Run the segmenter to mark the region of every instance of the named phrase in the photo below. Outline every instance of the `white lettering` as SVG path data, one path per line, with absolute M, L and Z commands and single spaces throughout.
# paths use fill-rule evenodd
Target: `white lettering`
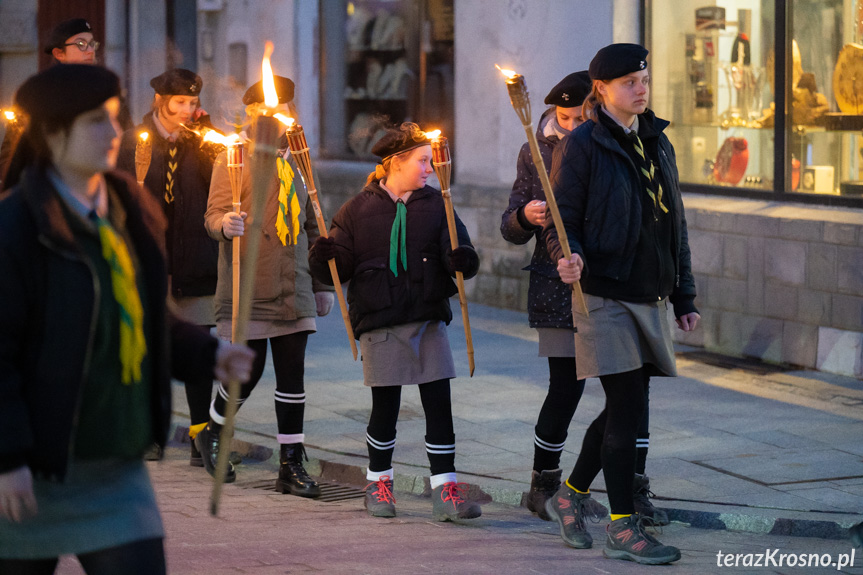
M 778 566 L 775 558 L 778 553 L 778 549 L 766 550 L 765 558 L 766 562 L 765 561 L 765 566 Z

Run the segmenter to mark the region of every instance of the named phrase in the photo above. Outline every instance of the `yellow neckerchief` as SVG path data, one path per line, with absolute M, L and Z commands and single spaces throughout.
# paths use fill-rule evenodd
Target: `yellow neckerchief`
M 278 198 L 279 206 L 275 224 L 278 237 L 283 245 L 296 245 L 300 229 L 299 219 L 300 207 L 298 196 L 294 180 L 295 174 L 288 161 L 281 156 L 277 160 L 277 169 L 279 180 L 279 194 Z

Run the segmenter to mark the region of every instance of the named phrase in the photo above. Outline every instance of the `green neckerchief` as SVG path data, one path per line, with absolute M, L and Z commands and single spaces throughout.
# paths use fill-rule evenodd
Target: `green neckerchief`
M 406 237 L 406 206 L 402 201 L 396 201 L 396 214 L 391 231 L 390 244 L 390 269 L 397 278 L 398 274 L 398 259 L 399 247 L 401 251 L 401 261 L 403 269 L 407 272 Z

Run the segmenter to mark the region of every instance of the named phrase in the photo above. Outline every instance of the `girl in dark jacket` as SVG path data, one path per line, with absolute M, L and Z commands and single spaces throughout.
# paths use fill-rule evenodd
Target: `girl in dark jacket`
M 632 489 L 636 462 L 635 445 L 650 376 L 676 376 L 672 337 L 667 320 L 667 302 L 671 300 L 679 328 L 687 331 L 695 328 L 700 317 L 693 303 L 695 295 L 684 214 L 673 148 L 662 131 L 668 124 L 648 111 L 649 83 L 645 48 L 634 44 L 614 44 L 600 50 L 589 65 L 593 88 L 584 105 L 586 122 L 561 143 L 554 152 L 551 180 L 572 251 L 572 258 L 564 260 L 555 229 L 547 223 L 545 233 L 548 248 L 564 283 L 581 282 L 590 315 L 577 317 L 576 349 L 578 377 L 599 377 L 606 395 L 606 407 L 586 431 L 580 455 L 568 480 L 547 504 L 548 513 L 558 518 L 571 545 L 586 548 L 592 543 L 584 524 L 583 502 L 596 475 L 603 470 L 612 515 L 604 555 L 644 563 L 666 563 L 680 559 L 680 550 L 662 544 L 644 531 L 642 516 L 635 512 Z
M 88 575 L 119 573 L 147 575 L 165 573 L 162 524 L 142 454 L 153 442 L 164 446 L 170 417 L 171 375 L 183 381 L 196 373 L 247 380 L 252 362 L 251 350 L 224 344 L 190 324 L 174 319 L 166 310 L 166 277 L 162 243 L 165 229 L 157 206 L 125 175 L 110 172 L 119 145 L 119 78 L 105 68 L 82 65 L 55 66 L 27 80 L 18 90 L 15 103 L 30 117 L 12 164 L 23 168 L 9 173 L 12 190 L 0 203 L 0 299 L 7 303 L 0 318 L 0 518 L 0 572 L 11 575 L 53 573 L 61 554 L 76 554 Z M 170 356 L 183 358 L 183 362 L 171 363 Z
M 149 81 L 155 92 L 152 112 L 145 115 L 141 124 L 123 134 L 117 167 L 135 176 L 135 153 L 140 134 L 147 131 L 151 145 L 151 161 L 143 183 L 160 204 L 167 219 L 166 244 L 170 292 L 184 320 L 210 328 L 215 325 L 213 295 L 216 289 L 217 275 L 218 242 L 209 237 L 204 227 L 204 221 L 214 160 L 214 147 L 202 144 L 202 136 L 191 129 L 209 123 L 208 116 L 201 116 L 200 99 L 202 80 L 196 73 L 184 69 L 171 69 Z M 192 384 L 185 387 L 189 408 L 191 448 L 190 465 L 203 467 L 202 459 L 193 439 L 208 423 L 213 381 L 202 372 Z
M 434 518 L 441 521 L 479 517 L 481 510 L 476 503 L 464 500 L 454 471 L 455 448 L 449 380 L 456 375 L 445 327 L 453 319 L 448 298 L 457 292 L 452 276 L 460 270 L 467 279 L 478 273 L 479 260 L 464 226 L 456 216 L 459 248 L 451 249 L 442 194 L 425 183 L 433 170 L 430 141 L 415 123 L 404 123 L 397 129 L 389 129 L 371 150 L 382 159 L 361 193 L 346 203 L 334 217 L 329 238 L 318 238 L 310 253 L 311 273 L 321 281 L 332 283 L 327 261 L 335 258 L 342 281 L 350 280 L 347 297 L 351 322 L 361 347 L 365 385 L 372 389 L 372 410 L 367 431 L 369 458 L 365 504 L 371 516 L 391 517 L 395 515 L 392 460 L 402 385 L 418 385 L 426 420 L 426 448 L 430 464 Z
M 530 264 L 526 269 L 530 271 L 528 310 L 530 326 L 537 329 L 539 337 L 539 356 L 549 358 L 549 388 L 535 427 L 533 471 L 526 506 L 544 520 L 551 520 L 545 509 L 545 503 L 560 487 L 560 458 L 567 435 L 567 431 L 584 389 L 584 380 L 576 377 L 571 308 L 571 289 L 561 281 L 541 235 L 547 212 L 545 194 L 531 154 L 529 144 L 525 143 L 519 152 L 516 177 L 508 206 L 502 217 L 501 232 L 505 240 L 519 246 L 537 238 Z M 539 147 L 546 169 L 550 169 L 553 150 L 560 140 L 582 123 L 582 103 L 590 89 L 590 80 L 586 70 L 567 76 L 550 91 L 544 102 L 551 107 L 541 116 L 536 135 Z

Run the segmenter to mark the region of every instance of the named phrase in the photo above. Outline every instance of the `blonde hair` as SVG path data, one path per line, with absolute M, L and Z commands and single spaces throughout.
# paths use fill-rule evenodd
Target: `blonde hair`
M 593 80 L 591 91 L 585 99 L 582 105 L 582 116 L 585 121 L 589 119 L 598 123 L 598 109 L 602 104 L 604 102 L 603 97 L 600 93 L 598 87 L 598 82 L 606 82 L 603 80 Z
M 375 167 L 375 171 L 371 172 L 368 176 L 366 181 L 366 185 L 383 179 L 391 172 L 393 156 L 391 156 L 384 159 L 381 164 L 379 164 Z

